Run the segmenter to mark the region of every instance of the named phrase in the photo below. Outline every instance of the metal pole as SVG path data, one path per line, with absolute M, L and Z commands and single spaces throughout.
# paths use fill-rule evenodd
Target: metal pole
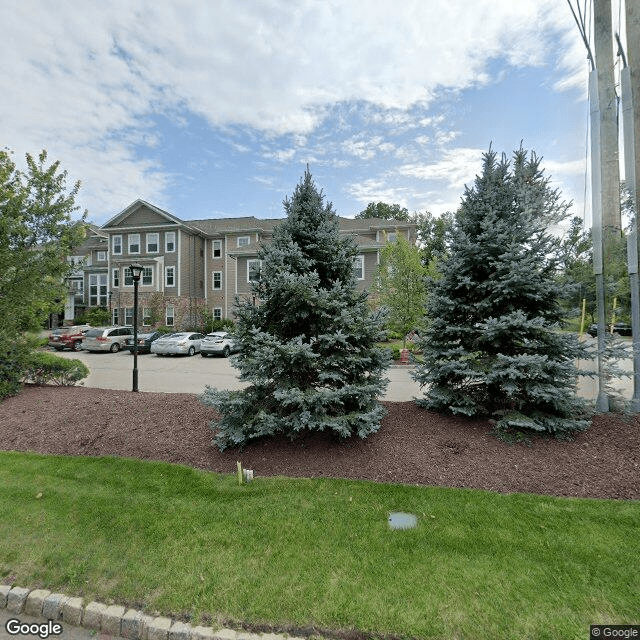
M 138 392 L 138 370 L 137 366 L 138 348 L 137 320 L 138 316 L 138 296 L 139 274 L 138 277 L 134 279 L 134 311 L 133 334 L 134 347 L 133 352 L 134 357 L 133 374 L 133 392 Z

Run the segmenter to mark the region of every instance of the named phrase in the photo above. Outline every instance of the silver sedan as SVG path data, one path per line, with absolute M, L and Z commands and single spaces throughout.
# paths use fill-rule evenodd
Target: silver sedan
M 168 335 L 158 339 L 151 344 L 151 352 L 160 355 L 186 355 L 191 356 L 200 351 L 200 345 L 203 335 L 199 333 L 185 332 L 181 332 Z

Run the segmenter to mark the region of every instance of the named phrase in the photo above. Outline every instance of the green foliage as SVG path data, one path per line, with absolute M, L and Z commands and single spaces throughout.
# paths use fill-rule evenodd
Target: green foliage
M 216 332 L 223 331 L 232 332 L 235 328 L 235 324 L 232 319 L 224 319 L 214 320 L 211 325 L 211 332 Z
M 76 318 L 76 324 L 87 324 L 95 327 L 111 325 L 111 316 L 108 309 L 104 307 L 93 307 L 86 310 L 83 314 Z
M 74 201 L 79 188 L 78 182 L 67 193 L 66 172 L 60 171 L 59 161 L 46 166 L 47 156 L 43 150 L 36 160 L 30 154 L 26 156 L 27 168 L 25 172 L 17 170 L 8 151 L 2 150 L 0 154 L 0 316 L 2 323 L 0 338 L 0 369 L 3 374 L 0 384 L 0 398 L 17 391 L 32 343 L 25 335 L 26 331 L 39 329 L 50 312 L 57 310 L 61 299 L 66 295 L 64 280 L 73 268 L 65 259 L 84 239 L 84 214 L 80 222 L 74 222 L 70 216 L 79 210 Z
M 279 433 L 292 437 L 302 431 L 326 430 L 342 438 L 353 436 L 365 437 L 378 429 L 384 410 L 376 400 L 388 381 L 381 376 L 388 363 L 388 351 L 376 346 L 384 319 L 381 313 L 370 313 L 367 306 L 367 292 L 357 292 L 354 265 L 357 247 L 353 238 L 340 235 L 337 219 L 331 204 L 326 204 L 307 171 L 290 199 L 283 201 L 287 219 L 274 230 L 273 241 L 260 249 L 258 256 L 264 265 L 251 290 L 260 304 L 254 306 L 251 298 L 236 302 L 237 323 L 234 332 L 241 349 L 234 361 L 240 372 L 240 379 L 252 383 L 243 391 L 221 391 L 207 387 L 201 399 L 206 405 L 215 407 L 223 417 L 212 424 L 219 447 L 240 446 L 252 439 Z
M 585 404 L 574 394 L 578 374 L 574 361 L 592 357 L 574 335 L 556 331 L 563 316 L 559 301 L 562 289 L 556 280 L 557 262 L 556 240 L 547 232 L 547 228 L 565 217 L 568 206 L 543 175 L 538 158 L 521 149 L 514 154 L 513 165 L 504 157 L 499 161 L 492 150 L 485 154 L 483 172 L 466 191 L 461 207 L 456 216 L 448 255 L 441 262 L 442 278 L 433 283 L 428 302 L 430 323 L 421 342 L 425 362 L 415 370 L 414 378 L 428 387 L 421 405 L 436 410 L 471 416 L 490 416 L 497 421 L 496 428 L 541 431 L 557 434 L 588 428 Z
M 407 209 L 397 204 L 390 205 L 382 202 L 370 202 L 365 209 L 355 216 L 356 219 L 379 218 L 390 220 L 409 221 L 410 215 Z
M 563 286 L 564 291 L 561 299 L 565 313 L 568 317 L 581 315 L 583 298 L 585 300 L 588 323 L 594 322 L 597 314 L 595 278 L 593 271 L 593 244 L 590 230 L 582 230 L 582 218 L 574 217 L 559 247 L 559 269 L 558 282 Z M 605 250 L 605 281 L 607 306 L 606 313 L 607 322 L 628 321 L 630 317 L 630 288 L 627 263 L 627 235 L 624 231 L 619 234 L 609 238 Z M 613 307 L 614 299 L 616 303 L 615 313 Z
M 53 384 L 61 386 L 75 386 L 75 384 L 89 375 L 89 370 L 85 364 L 81 361 L 76 359 L 67 359 L 48 352 L 40 352 L 36 351 L 31 353 L 27 362 L 27 367 L 23 374 L 23 381 L 38 384 Z
M 374 290 L 378 292 L 380 304 L 389 311 L 389 317 L 388 324 L 405 339 L 406 334 L 420 324 L 423 317 L 427 291 L 426 282 L 427 269 L 422 265 L 419 248 L 411 246 L 403 236 L 399 234 L 395 242 L 387 244 L 380 252 L 380 260 L 375 279 Z

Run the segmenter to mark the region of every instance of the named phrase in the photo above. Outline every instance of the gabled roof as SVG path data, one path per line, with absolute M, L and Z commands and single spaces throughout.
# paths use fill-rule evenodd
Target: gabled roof
M 107 230 L 120 224 L 141 207 L 146 207 L 169 222 L 195 233 L 213 236 L 228 233 L 271 231 L 286 218 L 257 218 L 253 216 L 226 218 L 193 220 L 185 221 L 164 210 L 141 199 L 137 199 L 126 208 L 108 221 L 100 229 Z M 341 231 L 356 234 L 380 229 L 416 227 L 414 223 L 378 218 L 369 218 L 359 219 L 337 216 Z
M 101 228 L 103 230 L 115 227 L 124 221 L 131 215 L 139 209 L 143 207 L 147 208 L 162 218 L 169 222 L 199 235 L 202 234 L 201 230 L 192 226 L 191 224 L 182 220 L 170 213 L 141 199 L 137 199 L 122 211 L 106 222 Z

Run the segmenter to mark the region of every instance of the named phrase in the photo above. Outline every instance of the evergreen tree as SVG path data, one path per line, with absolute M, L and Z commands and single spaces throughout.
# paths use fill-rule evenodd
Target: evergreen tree
M 547 232 L 548 225 L 566 217 L 569 204 L 561 201 L 559 191 L 551 189 L 536 156 L 521 149 L 514 153 L 512 164 L 503 156 L 500 162 L 492 150 L 485 154 L 482 175 L 477 177 L 472 188 L 466 188 L 461 208 L 456 214 L 448 256 L 439 264 L 442 277 L 433 284 L 427 305 L 431 323 L 422 341 L 424 364 L 418 367 L 413 377 L 428 389 L 418 404 L 432 409 L 471 416 L 492 416 L 497 422 L 497 429 L 528 429 L 558 433 L 588 428 L 585 405 L 575 394 L 577 375 L 574 359 L 590 357 L 574 335 L 557 331 L 562 318 L 560 301 L 561 288 L 554 276 L 557 266 L 557 240 Z
M 210 425 L 217 433 L 216 442 L 220 448 L 242 445 L 252 439 L 279 433 L 292 437 L 303 431 L 326 430 L 345 438 L 356 435 L 363 438 L 378 430 L 384 410 L 376 399 L 388 382 L 382 375 L 388 364 L 388 353 L 375 345 L 381 333 L 382 314 L 369 312 L 366 292 L 357 292 L 354 265 L 357 249 L 353 238 L 340 236 L 337 218 L 330 203 L 325 205 L 323 194 L 318 191 L 308 170 L 290 198 L 283 201 L 287 219 L 274 229 L 272 243 L 262 246 L 258 255 L 263 264 L 251 288 L 259 303 L 256 307 L 250 300 L 236 301 L 236 336 L 241 346 L 234 362 L 240 373 L 240 379 L 251 383 L 248 388 L 238 391 L 217 390 L 207 387 L 201 399 L 206 405 L 215 407 L 223 417 Z

